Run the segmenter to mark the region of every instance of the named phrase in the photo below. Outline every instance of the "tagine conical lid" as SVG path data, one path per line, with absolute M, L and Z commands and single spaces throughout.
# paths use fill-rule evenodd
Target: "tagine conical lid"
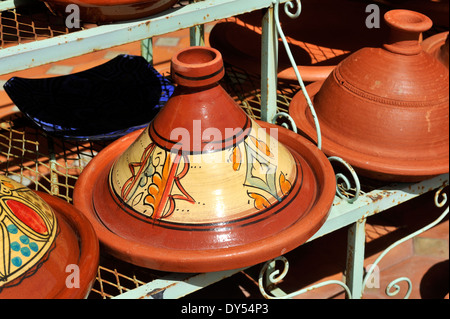
M 99 249 L 98 240 L 92 227 L 84 216 L 71 205 L 62 200 L 40 192 L 35 192 L 5 176 L 0 175 L 0 287 L 0 299 L 25 299 L 84 298 L 88 295 L 96 276 L 99 259 Z
M 422 14 L 406 10 L 393 10 L 385 13 L 385 21 L 391 28 L 391 37 L 381 48 L 364 48 L 354 53 L 340 63 L 325 81 L 313 83 L 306 88 L 316 110 L 322 132 L 323 151 L 328 155 L 336 155 L 348 161 L 362 175 L 384 180 L 405 181 L 413 181 L 448 172 L 449 162 L 449 79 L 448 70 L 435 58 L 423 51 L 419 42 L 420 34 L 432 26 L 431 20 Z M 294 98 L 290 106 L 290 113 L 299 127 L 312 139 L 316 138 L 313 121 L 308 110 L 305 98 L 300 91 Z
M 193 47 L 178 52 L 172 60 L 172 76 L 178 86 L 168 102 L 146 129 L 128 135 L 105 148 L 89 163 L 77 182 L 74 195 L 74 204 L 90 218 L 105 248 L 115 256 L 138 265 L 166 271 L 191 272 L 215 271 L 238 268 L 255 264 L 277 256 L 296 247 L 308 239 L 325 220 L 334 198 L 335 184 L 333 171 L 325 156 L 308 141 L 289 134 L 274 126 L 266 130 L 249 118 L 217 82 L 224 76 L 224 69 L 221 55 L 215 48 Z M 283 139 L 294 146 L 283 146 Z

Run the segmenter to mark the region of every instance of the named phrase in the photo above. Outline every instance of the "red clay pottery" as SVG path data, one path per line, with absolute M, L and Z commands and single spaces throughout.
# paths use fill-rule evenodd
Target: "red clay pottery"
M 173 95 L 147 128 L 122 137 L 101 151 L 82 172 L 75 187 L 74 204 L 90 219 L 103 245 L 112 255 L 136 265 L 165 271 L 188 272 L 206 272 L 240 268 L 268 260 L 293 249 L 303 243 L 316 232 L 326 219 L 335 194 L 335 179 L 332 167 L 323 153 L 307 140 L 283 128 L 251 120 L 217 82 L 224 76 L 224 69 L 221 54 L 215 49 L 204 47 L 192 47 L 181 51 L 172 58 L 172 77 L 178 85 Z
M 99 260 L 99 247 L 98 240 L 93 228 L 87 219 L 71 205 L 60 199 L 41 192 L 36 192 L 0 174 L 0 250 L 0 299 L 45 299 L 64 299 L 83 298 L 87 297 L 96 277 Z
M 449 26 L 449 0 L 378 0 L 375 2 L 378 2 L 388 6 L 392 9 L 406 9 L 416 11 L 426 15 L 431 18 L 434 24 L 438 26 L 448 28 Z
M 329 0 L 303 0 L 301 15 L 296 19 L 292 19 L 284 14 L 283 4 L 280 8 L 280 21 L 303 80 L 307 82 L 322 80 L 326 78 L 335 66 L 352 52 L 367 46 L 380 46 L 387 33 L 385 27 L 370 29 L 366 27 L 366 19 L 370 13 L 366 12 L 367 3 L 348 0 L 341 1 Z M 260 74 L 261 64 L 261 23 L 263 15 L 260 10 L 239 16 L 233 21 L 222 22 L 215 25 L 210 34 L 210 44 L 222 53 L 226 62 L 255 74 Z M 281 39 L 278 44 L 279 49 L 278 70 L 278 79 L 298 81 L 283 46 Z M 383 5 L 379 10 L 383 14 Z
M 312 100 L 321 126 L 324 152 L 328 155 L 336 155 L 346 160 L 363 175 L 378 179 L 400 181 L 415 181 L 449 171 L 449 76 L 448 70 L 436 59 L 423 51 L 418 41 L 421 33 L 429 29 L 433 22 L 423 14 L 406 10 L 391 10 L 385 16 L 385 20 L 392 30 L 390 39 L 381 48 L 363 48 L 342 61 L 327 79 L 307 86 L 307 91 Z M 316 139 L 315 129 L 303 93 L 299 92 L 290 104 L 290 113 L 299 128 L 311 138 Z
M 435 57 L 448 68 L 449 66 L 449 31 L 433 35 L 424 40 L 421 44 L 424 51 Z
M 168 9 L 178 2 L 177 0 L 42 0 L 52 12 L 64 17 L 67 17 L 72 11 L 67 12 L 66 9 L 68 5 L 73 4 L 77 5 L 80 11 L 80 20 L 84 22 L 99 23 L 103 23 L 112 22 L 142 18 L 156 14 Z

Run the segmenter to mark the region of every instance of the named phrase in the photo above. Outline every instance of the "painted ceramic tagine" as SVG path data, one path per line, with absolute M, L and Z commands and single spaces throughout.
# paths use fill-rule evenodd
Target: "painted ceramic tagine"
M 35 192 L 5 176 L 0 174 L 0 299 L 64 299 L 87 298 L 96 277 L 99 260 L 99 246 L 97 237 L 93 228 L 85 217 L 71 205 L 61 199 L 39 192 Z
M 385 21 L 391 28 L 391 36 L 381 48 L 364 48 L 354 53 L 340 63 L 325 81 L 317 82 L 306 87 L 312 100 L 321 126 L 323 149 L 328 156 L 337 155 L 349 162 L 362 175 L 382 180 L 399 181 L 415 181 L 447 172 L 449 168 L 449 70 L 436 59 L 423 51 L 418 41 L 421 33 L 429 29 L 432 24 L 431 20 L 423 14 L 406 10 L 392 10 L 385 14 Z M 290 113 L 299 128 L 312 139 L 316 138 L 314 127 L 304 96 L 300 91 L 294 98 L 290 106 Z
M 67 9 L 69 5 L 76 5 L 79 10 L 80 16 L 80 20 L 84 22 L 97 23 L 104 23 L 130 20 L 147 17 L 164 11 L 170 8 L 178 2 L 178 0 L 42 0 L 50 10 L 56 14 L 65 17 L 74 12 L 73 8 Z
M 303 0 L 300 17 L 294 19 L 290 18 L 280 10 L 280 22 L 303 80 L 309 82 L 325 79 L 336 65 L 354 51 L 367 46 L 380 46 L 388 30 L 383 25 L 379 28 L 366 28 L 366 20 L 370 13 L 366 12 L 367 3 L 362 1 L 344 0 L 339 1 L 331 0 Z M 225 62 L 254 74 L 261 74 L 261 23 L 263 16 L 262 11 L 255 11 L 238 16 L 233 20 L 217 23 L 211 31 L 210 40 L 211 46 L 219 50 L 223 55 Z M 281 40 L 279 40 L 278 79 L 298 81 Z M 381 15 L 384 11 L 383 6 L 379 6 Z
M 287 129 L 251 120 L 217 82 L 224 76 L 224 68 L 220 51 L 207 47 L 192 47 L 180 51 L 172 59 L 172 77 L 178 85 L 173 95 L 147 128 L 129 134 L 117 140 L 101 151 L 87 166 L 78 179 L 74 193 L 74 204 L 90 219 L 105 249 L 115 256 L 136 265 L 165 271 L 186 272 L 206 272 L 245 267 L 274 258 L 291 250 L 303 243 L 316 232 L 326 219 L 335 195 L 335 179 L 333 170 L 325 155 L 310 142 Z

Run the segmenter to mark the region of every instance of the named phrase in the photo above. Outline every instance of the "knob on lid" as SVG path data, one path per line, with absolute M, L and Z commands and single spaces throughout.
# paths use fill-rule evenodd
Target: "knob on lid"
M 390 37 L 388 43 L 384 44 L 384 48 L 395 53 L 408 55 L 411 54 L 417 54 L 421 52 L 422 48 L 420 45 L 420 40 L 423 32 L 429 30 L 432 26 L 432 22 L 430 18 L 418 12 L 398 9 L 399 10 L 392 10 L 387 12 L 384 17 L 386 24 L 391 28 Z

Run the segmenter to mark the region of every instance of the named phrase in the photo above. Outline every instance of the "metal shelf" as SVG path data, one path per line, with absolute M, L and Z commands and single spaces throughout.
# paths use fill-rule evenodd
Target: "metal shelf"
M 127 43 L 138 41 L 183 29 L 252 11 L 270 7 L 273 0 L 206 0 L 183 6 L 173 8 L 149 18 L 103 25 L 39 41 L 31 42 L 0 50 L 0 74 L 8 73 L 65 59 Z M 2 3 L 6 9 L 10 7 Z M 282 4 L 288 0 L 281 0 Z

